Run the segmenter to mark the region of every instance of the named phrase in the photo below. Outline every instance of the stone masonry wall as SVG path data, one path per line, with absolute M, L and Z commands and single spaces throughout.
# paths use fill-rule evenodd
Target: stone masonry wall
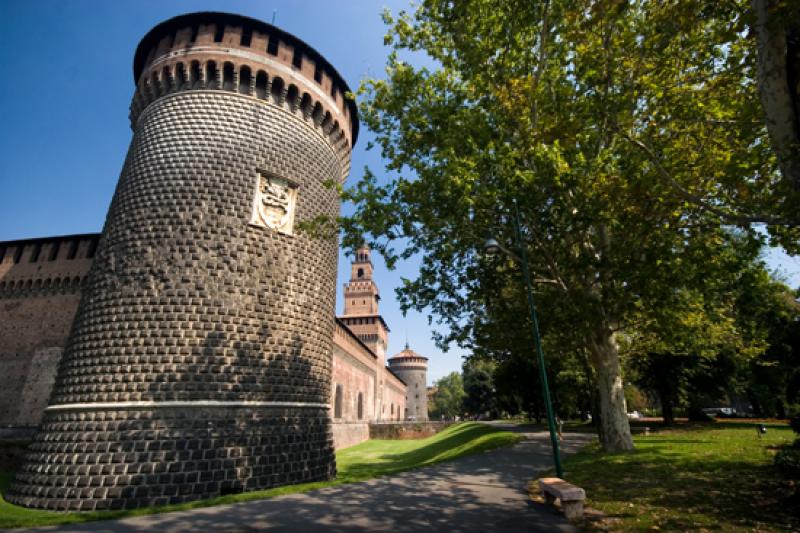
M 7 499 L 17 504 L 54 509 L 101 509 L 181 502 L 237 491 L 330 478 L 335 470 L 328 410 L 337 248 L 336 241 L 311 238 L 303 234 L 288 235 L 249 224 L 260 170 L 283 176 L 298 184 L 297 221 L 338 213 L 338 197 L 322 182 L 341 178 L 341 159 L 323 136 L 291 113 L 254 98 L 218 91 L 184 91 L 160 97 L 141 113 L 64 357 L 42 428 Z

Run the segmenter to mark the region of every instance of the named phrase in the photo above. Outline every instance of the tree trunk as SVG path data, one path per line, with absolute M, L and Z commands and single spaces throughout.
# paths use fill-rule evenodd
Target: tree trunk
M 665 425 L 669 426 L 674 424 L 674 412 L 672 399 L 667 395 L 662 395 L 660 399 L 662 408 L 662 416 L 664 424 Z
M 776 0 L 751 0 L 756 22 L 753 28 L 757 38 L 758 89 L 765 116 L 767 129 L 784 179 L 791 184 L 796 192 L 800 192 L 800 119 L 797 107 L 797 87 L 793 87 L 791 67 L 798 59 L 798 50 L 793 48 L 789 36 L 800 30 L 800 20 L 787 20 L 786 14 L 781 11 L 781 3 Z M 789 18 L 793 12 L 788 10 Z
M 606 451 L 624 451 L 633 449 L 633 443 L 626 409 L 618 350 L 614 335 L 610 328 L 602 328 L 589 342 L 588 346 L 595 371 L 597 387 L 600 401 L 600 422 L 602 429 L 599 434 L 601 444 Z

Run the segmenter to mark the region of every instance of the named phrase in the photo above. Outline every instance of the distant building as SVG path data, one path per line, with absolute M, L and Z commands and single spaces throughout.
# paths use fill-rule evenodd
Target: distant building
M 423 421 L 428 420 L 427 365 L 428 358 L 414 351 L 406 344 L 405 349 L 389 359 L 389 367 L 391 371 L 402 379 L 406 384 L 406 419 Z

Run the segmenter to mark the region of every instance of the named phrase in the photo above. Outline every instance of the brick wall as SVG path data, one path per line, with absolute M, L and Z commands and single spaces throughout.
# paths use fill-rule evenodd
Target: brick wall
M 98 240 L 98 235 L 78 235 L 0 243 L 0 354 L 0 427 L 22 427 L 38 425 L 52 388 L 60 355 L 65 345 L 80 298 L 80 290 L 92 261 L 91 256 Z

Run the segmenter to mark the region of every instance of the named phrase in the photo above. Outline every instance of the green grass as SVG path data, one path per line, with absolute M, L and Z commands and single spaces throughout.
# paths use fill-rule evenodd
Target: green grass
M 572 483 L 584 488 L 587 494 L 587 506 L 603 511 L 608 517 L 599 522 L 587 520 L 584 525 L 589 529 L 620 531 L 664 530 L 669 531 L 777 531 L 800 530 L 800 519 L 789 506 L 790 485 L 771 464 L 777 448 L 793 440 L 794 435 L 786 425 L 769 425 L 767 434 L 759 439 L 752 424 L 746 427 L 736 423 L 717 422 L 701 424 L 686 424 L 673 430 L 664 430 L 648 436 L 640 435 L 633 437 L 637 448 L 631 453 L 604 453 L 594 446 L 568 458 L 565 463 L 565 477 Z
M 490 426 L 473 423 L 462 423 L 447 428 L 441 432 L 428 438 L 419 440 L 373 440 L 336 452 L 338 474 L 336 480 L 286 486 L 273 489 L 235 494 L 183 504 L 118 511 L 68 513 L 34 510 L 13 505 L 0 498 L 0 528 L 40 526 L 102 520 L 189 509 L 244 501 L 264 499 L 286 494 L 304 492 L 320 488 L 361 481 L 376 477 L 405 471 L 512 444 L 520 440 L 519 436 Z M 13 473 L 0 473 L 0 492 L 4 492 L 12 481 Z

